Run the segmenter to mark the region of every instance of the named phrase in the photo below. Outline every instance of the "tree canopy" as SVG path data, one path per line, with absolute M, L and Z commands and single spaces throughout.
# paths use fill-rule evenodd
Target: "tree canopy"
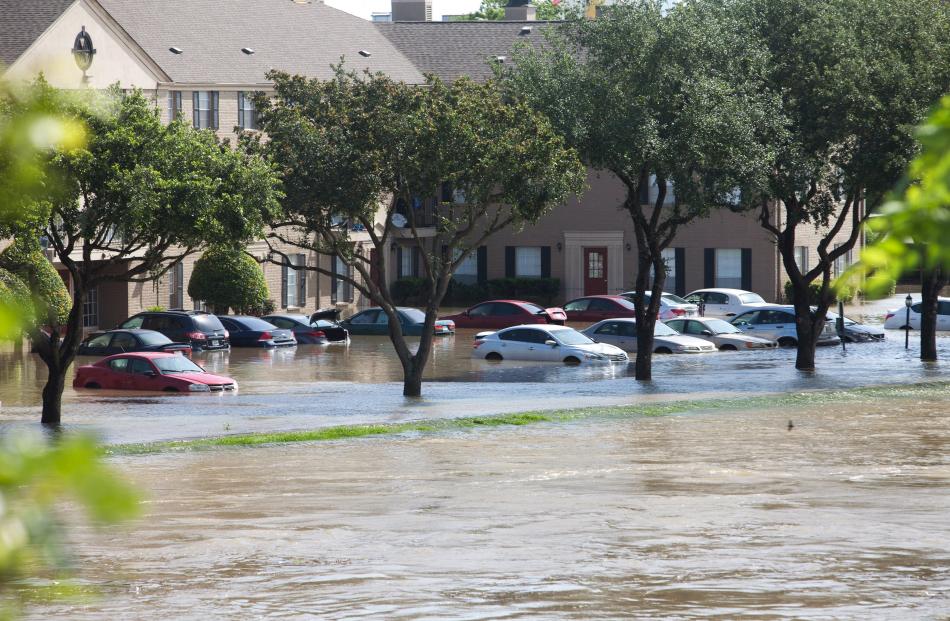
M 454 21 L 496 21 L 503 20 L 505 15 L 504 7 L 508 4 L 508 0 L 482 0 L 479 10 L 471 13 L 456 17 Z M 536 8 L 536 19 L 541 20 L 562 20 L 568 16 L 570 0 L 538 0 L 530 3 Z
M 270 295 L 261 266 L 241 248 L 230 245 L 215 245 L 205 251 L 195 264 L 188 286 L 188 293 L 191 298 L 204 301 L 217 313 L 227 313 L 229 308 L 240 314 L 253 313 L 262 308 Z
M 26 284 L 30 293 L 27 312 L 29 323 L 50 326 L 60 326 L 66 323 L 72 304 L 72 300 L 62 279 L 56 270 L 43 253 L 38 239 L 22 235 L 0 254 L 0 267 L 7 270 L 16 276 Z

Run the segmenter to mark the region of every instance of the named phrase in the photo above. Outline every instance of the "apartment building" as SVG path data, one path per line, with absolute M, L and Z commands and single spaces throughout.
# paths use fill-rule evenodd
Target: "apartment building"
M 129 0 L 0 0 L 0 63 L 6 65 L 5 79 L 30 80 L 40 73 L 54 86 L 71 89 L 139 88 L 151 96 L 166 122 L 178 117 L 233 141 L 237 130 L 257 130 L 257 117 L 248 94 L 271 89 L 265 75 L 271 68 L 322 79 L 332 76 L 331 66 L 343 57 L 348 68 L 381 72 L 411 84 L 421 84 L 427 72 L 449 81 L 465 75 L 478 80 L 489 79 L 493 62 L 506 62 L 518 42 L 539 43 L 545 23 L 533 21 L 529 6 L 513 1 L 504 22 L 432 22 L 429 0 L 393 0 L 392 22 L 370 22 L 330 7 L 317 0 Z M 535 225 L 496 235 L 459 270 L 457 279 L 470 282 L 508 276 L 560 278 L 564 299 L 584 294 L 617 292 L 632 288 L 636 274 L 636 243 L 630 216 L 621 210 L 625 188 L 609 172 L 589 171 L 589 191 L 556 208 Z M 779 297 L 785 276 L 774 243 L 751 216 L 722 211 L 683 228 L 666 254 L 670 276 L 668 290 L 682 293 L 704 286 L 733 286 L 755 290 L 770 300 Z M 300 268 L 317 265 L 333 273 L 345 273 L 346 267 L 332 257 L 277 247 L 292 258 L 289 266 L 268 262 L 269 246 L 260 240 L 247 248 L 261 262 L 273 299 L 280 310 L 308 312 L 334 305 L 346 310 L 368 304 L 345 281 Z M 190 308 L 202 304 L 187 297 L 187 286 L 196 257 L 191 257 L 154 283 L 109 283 L 91 295 L 84 313 L 86 327 L 111 327 L 124 318 L 149 307 Z M 415 251 L 396 239 L 387 262 L 388 281 L 420 274 Z M 84 73 L 73 60 L 71 50 L 78 33 L 87 32 L 95 49 L 92 65 Z M 815 236 L 802 236 L 801 261 L 817 260 Z M 442 197 L 419 198 L 428 211 Z M 353 232 L 355 243 L 365 243 L 365 233 Z

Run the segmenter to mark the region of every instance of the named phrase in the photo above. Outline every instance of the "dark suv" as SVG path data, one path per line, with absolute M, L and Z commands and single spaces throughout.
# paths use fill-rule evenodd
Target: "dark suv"
M 124 321 L 119 327 L 125 329 L 141 328 L 160 332 L 174 342 L 191 344 L 193 351 L 229 349 L 229 334 L 217 317 L 202 311 L 176 311 L 149 311 L 140 313 Z

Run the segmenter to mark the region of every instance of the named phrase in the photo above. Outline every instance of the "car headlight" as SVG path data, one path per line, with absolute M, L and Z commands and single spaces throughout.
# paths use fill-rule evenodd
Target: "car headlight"
M 585 353 L 585 358 L 589 360 L 604 360 L 607 358 L 604 356 L 599 354 L 593 353 L 587 353 L 586 355 Z
M 210 386 L 203 384 L 199 384 L 195 383 L 188 386 L 188 390 L 191 392 L 210 392 Z
M 679 351 L 701 351 L 701 348 L 696 346 L 681 346 Z

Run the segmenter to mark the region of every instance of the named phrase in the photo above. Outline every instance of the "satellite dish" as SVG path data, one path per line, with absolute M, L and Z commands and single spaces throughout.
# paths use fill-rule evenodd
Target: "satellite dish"
M 392 220 L 393 225 L 399 228 L 403 228 L 407 225 L 407 220 L 405 216 L 401 214 L 397 213 L 393 215 Z

